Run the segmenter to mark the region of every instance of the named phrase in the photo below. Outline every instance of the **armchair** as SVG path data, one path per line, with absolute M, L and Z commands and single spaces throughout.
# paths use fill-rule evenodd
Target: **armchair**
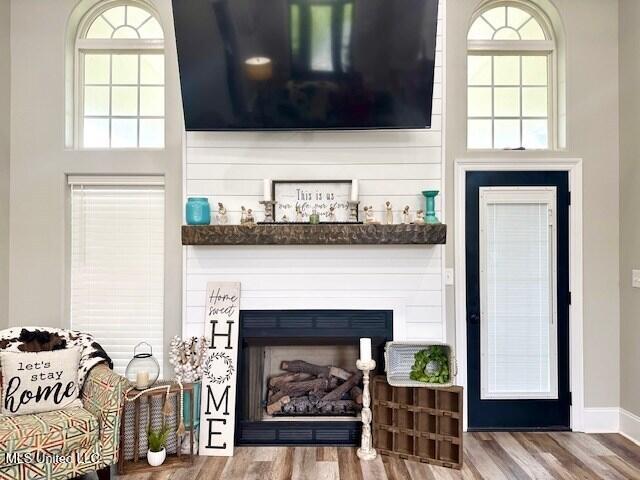
M 57 480 L 70 479 L 97 470 L 100 480 L 110 479 L 110 465 L 116 464 L 119 444 L 120 416 L 122 412 L 125 392 L 129 384 L 125 378 L 114 373 L 104 362 L 92 368 L 85 380 L 81 396 L 83 406 L 36 414 L 16 416 L 0 416 L 0 480 Z

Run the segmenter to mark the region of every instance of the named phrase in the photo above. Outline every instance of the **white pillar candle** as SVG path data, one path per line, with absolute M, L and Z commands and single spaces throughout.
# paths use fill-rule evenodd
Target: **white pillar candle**
M 371 338 L 360 338 L 360 360 L 365 362 L 372 361 L 371 350 Z
M 147 371 L 138 371 L 136 375 L 136 386 L 141 389 L 147 388 L 149 385 L 149 372 Z
M 264 201 L 268 201 L 267 202 L 272 200 L 272 189 L 271 191 L 272 184 L 271 179 L 264 179 L 264 188 L 263 197 Z
M 358 201 L 359 193 L 359 186 L 358 179 L 353 179 L 352 181 L 351 194 L 351 201 L 356 202 Z

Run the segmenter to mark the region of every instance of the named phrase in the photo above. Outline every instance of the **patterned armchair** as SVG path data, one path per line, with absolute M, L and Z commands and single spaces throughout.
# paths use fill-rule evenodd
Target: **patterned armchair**
M 103 362 L 92 368 L 85 380 L 81 397 L 83 406 L 30 415 L 12 416 L 0 416 L 0 480 L 55 480 L 70 479 L 97 470 L 100 480 L 110 479 L 110 465 L 115 464 L 117 460 L 119 442 L 120 416 L 123 409 L 124 397 L 128 384 L 125 378 L 116 374 Z

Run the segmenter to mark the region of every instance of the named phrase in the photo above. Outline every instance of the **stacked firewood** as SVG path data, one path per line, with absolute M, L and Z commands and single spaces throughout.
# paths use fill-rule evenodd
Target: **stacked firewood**
M 266 412 L 270 415 L 356 415 L 362 409 L 362 391 L 361 384 L 362 374 L 357 371 L 350 371 L 334 366 L 322 366 L 312 364 L 299 360 L 281 362 L 281 370 L 286 372 L 272 377 L 268 380 L 268 394 Z

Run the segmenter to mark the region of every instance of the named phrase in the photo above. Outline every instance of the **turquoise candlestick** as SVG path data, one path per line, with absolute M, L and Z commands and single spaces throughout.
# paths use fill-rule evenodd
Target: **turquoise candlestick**
M 436 216 L 435 209 L 435 198 L 439 193 L 439 191 L 423 191 L 422 193 L 426 200 L 426 204 L 425 223 L 430 224 L 439 224 L 440 222 Z

